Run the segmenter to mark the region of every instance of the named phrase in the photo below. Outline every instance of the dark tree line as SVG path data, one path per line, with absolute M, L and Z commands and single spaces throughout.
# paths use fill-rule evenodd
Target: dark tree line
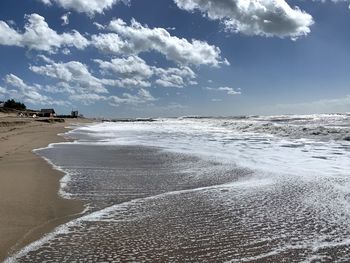
M 4 107 L 7 108 L 19 110 L 26 110 L 26 108 L 25 104 L 21 103 L 22 102 L 17 102 L 13 99 L 11 99 L 7 100 L 4 104 Z

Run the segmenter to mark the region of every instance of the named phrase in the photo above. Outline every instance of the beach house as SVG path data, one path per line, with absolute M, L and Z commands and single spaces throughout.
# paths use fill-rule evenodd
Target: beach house
M 55 110 L 53 109 L 41 109 L 39 113 L 37 114 L 41 117 L 55 117 L 56 115 Z

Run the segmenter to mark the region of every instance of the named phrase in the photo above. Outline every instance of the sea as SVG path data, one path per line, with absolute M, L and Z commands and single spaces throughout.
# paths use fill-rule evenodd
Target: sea
M 63 136 L 71 140 L 34 151 L 66 175 L 61 180 L 59 195 L 69 199 L 80 200 L 85 204 L 85 210 L 73 220 L 58 227 L 52 232 L 8 258 L 5 262 L 211 262 L 350 262 L 350 114 L 317 114 L 309 115 L 251 116 L 208 118 L 201 117 L 161 118 L 149 120 L 112 121 L 73 127 Z

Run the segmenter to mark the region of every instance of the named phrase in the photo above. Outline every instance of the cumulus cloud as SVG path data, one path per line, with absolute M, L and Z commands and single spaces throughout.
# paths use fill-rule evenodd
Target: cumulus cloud
M 106 98 L 108 97 L 93 93 L 83 93 L 79 94 L 73 94 L 69 96 L 69 100 L 70 99 L 74 101 L 77 101 L 85 105 L 90 105 L 95 103 L 99 101 L 104 101 L 108 99 Z
M 124 79 L 115 80 L 114 82 L 114 86 L 126 88 L 143 88 L 150 87 L 151 85 L 151 83 L 149 81 L 136 79 L 134 78 L 122 78 Z
M 99 101 L 107 101 L 115 106 L 122 104 L 139 104 L 143 101 L 152 101 L 154 99 L 147 90 L 142 89 L 151 85 L 144 77 L 149 77 L 150 73 L 142 72 L 142 68 L 137 68 L 137 61 L 142 62 L 142 61 L 135 57 L 122 59 L 112 60 L 112 62 L 97 60 L 103 70 L 107 72 L 119 72 L 120 74 L 118 79 L 114 78 L 100 78 L 92 75 L 86 65 L 77 61 L 72 61 L 64 63 L 57 63 L 53 62 L 42 66 L 30 66 L 30 70 L 38 74 L 49 77 L 57 81 L 56 85 L 47 85 L 45 88 L 47 92 L 54 93 L 63 93 L 68 94 L 68 99 L 74 101 L 78 101 L 85 105 L 89 105 Z M 137 96 L 126 93 L 121 97 L 109 96 L 107 95 L 110 93 L 107 87 L 120 88 L 124 88 L 135 87 L 139 88 Z M 137 74 L 137 72 L 140 74 L 141 78 L 133 78 L 133 74 Z M 135 67 L 128 65 L 128 63 L 133 61 Z M 117 61 L 124 62 L 124 65 L 118 65 Z M 146 63 L 143 67 L 147 67 Z
M 30 66 L 30 70 L 36 73 L 56 79 L 56 80 L 68 83 L 74 88 L 78 90 L 91 91 L 95 93 L 108 93 L 108 91 L 104 85 L 104 80 L 94 77 L 89 71 L 86 65 L 76 61 L 71 61 L 66 63 L 53 63 L 42 66 Z
M 19 99 L 25 102 L 37 105 L 37 104 L 42 105 L 68 105 L 67 101 L 55 100 L 48 96 L 44 95 L 40 85 L 37 84 L 33 85 L 29 85 L 25 83 L 22 79 L 13 74 L 7 74 L 4 79 L 5 83 L 13 89 L 6 89 L 6 93 L 13 98 Z
M 196 78 L 196 74 L 188 67 L 183 67 L 179 68 L 170 68 L 166 69 L 158 68 L 154 68 L 154 70 L 155 74 L 160 77 L 154 82 L 157 84 L 164 87 L 171 87 L 182 88 L 189 85 L 193 85 L 198 84 L 193 80 Z
M 127 104 L 136 105 L 143 104 L 148 102 L 152 102 L 156 100 L 157 99 L 153 97 L 150 92 L 144 89 L 140 89 L 137 93 L 138 94 L 133 95 L 128 93 L 125 93 L 121 96 L 113 96 L 109 97 L 109 104 L 112 106 L 119 106 L 122 104 Z
M 114 5 L 117 3 L 122 2 L 127 3 L 130 1 L 126 0 L 38 0 L 47 5 L 49 5 L 56 4 L 64 9 L 73 10 L 80 13 L 85 13 L 91 16 L 95 14 L 96 13 L 103 13 L 103 11 L 109 9 Z
M 103 61 L 99 59 L 93 60 L 98 63 L 101 70 L 103 74 L 115 74 L 122 77 L 127 78 L 133 78 L 141 80 L 150 78 L 153 74 L 153 70 L 144 60 L 137 56 L 130 56 L 126 58 L 115 58 L 110 61 Z
M 47 93 L 57 94 L 60 93 L 71 94 L 75 94 L 76 90 L 75 92 L 74 88 L 70 87 L 68 83 L 64 82 L 59 82 L 52 85 L 45 85 L 45 88 L 44 88 Z
M 136 56 L 131 56 L 126 58 L 116 58 L 109 61 L 105 61 L 98 59 L 93 60 L 99 64 L 100 71 L 104 75 L 113 76 L 118 79 L 111 81 L 110 80 L 110 84 L 115 86 L 129 88 L 135 87 L 140 88 L 150 87 L 151 83 L 148 81 L 153 74 L 153 69 L 142 59 Z
M 120 38 L 120 36 L 114 33 L 109 33 L 105 34 L 93 35 L 92 38 L 91 43 L 99 50 L 105 53 L 115 54 L 132 53 L 129 49 L 125 50 L 125 48 L 128 44 Z
M 51 63 L 40 66 L 30 66 L 30 70 L 38 74 L 49 77 L 57 81 L 54 84 L 44 85 L 35 84 L 31 85 L 27 84 L 20 78 L 12 74 L 7 75 L 4 79 L 5 88 L 0 87 L 0 93 L 9 97 L 15 98 L 36 105 L 72 105 L 71 102 L 78 102 L 84 105 L 89 105 L 97 102 L 104 101 L 108 103 L 112 106 L 117 106 L 129 104 L 132 105 L 138 105 L 151 102 L 158 100 L 153 97 L 149 91 L 142 88 L 151 85 L 146 80 L 140 79 L 132 79 L 132 74 L 136 72 L 142 73 L 135 68 L 126 68 L 120 67 L 116 70 L 124 77 L 118 79 L 100 78 L 92 75 L 86 65 L 77 61 L 72 61 L 65 63 L 60 62 L 56 63 L 43 55 L 39 55 L 42 60 Z M 112 96 L 107 87 L 121 87 L 136 86 L 137 84 L 138 88 L 134 94 L 130 93 L 124 93 L 120 96 Z M 56 94 L 60 93 L 60 96 L 65 96 L 66 100 L 55 100 L 46 94 Z M 135 57 L 122 59 L 119 61 L 124 61 L 125 65 L 132 60 L 142 62 L 142 61 Z M 144 73 L 143 76 L 149 78 L 151 73 Z
M 132 19 L 131 24 L 127 25 L 122 19 L 115 19 L 109 23 L 108 29 L 115 33 L 100 34 L 92 36 L 92 44 L 101 51 L 108 53 L 126 55 L 126 54 L 135 55 L 144 52 L 156 51 L 164 55 L 167 59 L 175 62 L 181 65 L 203 65 L 218 66 L 221 64 L 229 64 L 227 60 L 221 58 L 221 52 L 219 48 L 199 40 L 193 40 L 189 41 L 186 39 L 173 36 L 164 28 L 150 28 L 139 23 L 136 20 Z
M 50 28 L 45 20 L 45 18 L 37 14 L 33 14 L 27 15 L 25 17 L 26 22 L 24 28 L 24 32 L 19 32 L 12 28 L 4 21 L 0 21 L 0 45 L 15 46 L 21 47 L 25 47 L 31 50 L 37 50 L 51 52 L 51 53 L 56 52 L 59 48 L 64 47 L 74 47 L 79 49 L 83 49 L 89 45 L 89 41 L 77 31 L 73 30 L 72 32 L 60 34 Z
M 78 61 L 60 62 L 55 62 L 44 55 L 38 55 L 39 58 L 48 64 L 42 65 L 32 65 L 28 68 L 33 72 L 48 77 L 56 81 L 55 84 L 46 85 L 44 89 L 48 93 L 59 93 L 66 94 L 69 101 L 78 101 L 86 105 L 92 104 L 99 101 L 105 101 L 114 106 L 125 104 L 137 105 L 157 100 L 145 89 L 153 84 L 164 87 L 171 87 L 182 88 L 191 85 L 197 84 L 195 72 L 190 68 L 186 66 L 163 68 L 148 65 L 145 60 L 137 56 L 133 55 L 125 57 L 114 58 L 108 61 L 97 59 L 93 60 L 98 64 L 101 73 L 98 76 L 91 73 L 88 66 Z M 137 88 L 137 94 L 125 93 L 121 96 L 111 96 L 112 91 L 111 88 Z
M 313 19 L 311 15 L 301 10 L 297 7 L 292 8 L 285 0 L 174 0 L 178 7 L 191 12 L 196 11 L 200 11 L 209 19 L 221 21 L 228 31 L 239 32 L 249 35 L 253 35 L 285 37 L 289 37 L 296 40 L 298 37 L 307 35 L 310 31 L 310 27 L 313 23 Z
M 116 58 L 109 61 L 105 61 L 98 59 L 93 60 L 99 64 L 100 71 L 103 75 L 114 76 L 120 78 L 114 82 L 121 82 L 117 86 L 134 87 L 147 87 L 151 86 L 150 80 L 155 79 L 154 83 L 159 86 L 166 87 L 173 87 L 182 88 L 189 85 L 194 85 L 198 83 L 195 80 L 197 76 L 190 67 L 184 66 L 177 68 L 161 68 L 149 65 L 140 57 L 133 55 L 125 58 Z

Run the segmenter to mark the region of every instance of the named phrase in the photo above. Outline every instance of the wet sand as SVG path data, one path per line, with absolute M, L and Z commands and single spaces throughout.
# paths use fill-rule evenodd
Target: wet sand
M 69 120 L 64 123 L 53 124 L 36 122 L 32 120 L 22 119 L 4 115 L 0 115 L 0 261 L 4 260 L 9 254 L 30 243 L 50 231 L 58 225 L 70 219 L 73 215 L 82 211 L 83 207 L 82 203 L 78 201 L 66 200 L 58 196 L 59 181 L 63 174 L 54 169 L 40 157 L 32 152 L 33 149 L 47 146 L 50 143 L 62 141 L 64 138 L 57 135 L 67 130 L 64 128 L 71 123 L 77 122 L 77 120 Z
M 204 160 L 189 155 L 169 152 L 156 148 L 140 146 L 96 146 L 75 144 L 52 147 L 39 152 L 73 175 L 68 185 L 64 190 L 75 198 L 89 204 L 90 211 L 83 216 L 59 227 L 51 237 L 29 247 L 12 258 L 16 262 L 53 262 L 57 263 L 70 262 L 349 262 L 350 249 L 348 216 L 343 213 L 344 208 L 337 198 L 338 193 L 329 178 L 309 180 L 300 176 L 264 175 L 237 167 Z M 334 207 L 334 200 L 337 200 L 338 207 Z
M 93 219 L 87 221 L 85 216 L 57 229 L 54 237 L 32 247 L 15 257 L 16 262 L 81 262 L 173 262 L 191 258 L 181 249 L 188 246 L 192 250 L 191 254 L 192 262 L 197 261 L 192 256 L 196 257 L 200 260 L 204 259 L 202 252 L 196 249 L 202 245 L 201 237 L 193 238 L 199 242 L 194 248 L 184 241 L 199 229 L 188 223 L 195 219 L 196 224 L 202 222 L 202 229 L 197 233 L 201 236 L 203 231 L 209 232 L 215 225 L 219 235 L 228 225 L 222 224 L 221 216 L 214 216 L 212 226 L 207 226 L 206 221 L 211 219 L 211 208 L 199 205 L 210 202 L 211 198 L 207 199 L 203 196 L 199 198 L 191 193 L 197 189 L 209 187 L 227 183 L 251 176 L 249 171 L 231 167 L 224 167 L 218 163 L 207 161 L 188 155 L 166 152 L 156 148 L 136 146 L 123 146 L 111 147 L 80 145 L 73 145 L 61 145 L 39 152 L 74 175 L 66 190 L 69 193 L 74 193 L 74 198 L 81 200 L 85 203 L 89 203 L 90 212 L 86 216 Z M 214 250 L 218 260 L 221 255 L 221 249 L 219 245 Z M 98 215 L 95 219 L 93 212 L 104 215 L 102 220 Z M 171 194 L 184 191 L 183 195 Z M 206 242 L 206 246 L 213 246 L 211 242 Z M 181 216 L 177 216 L 177 212 L 183 212 Z M 112 210 L 105 213 L 103 209 Z M 185 239 L 177 241 L 176 237 Z M 185 223 L 182 219 L 189 219 Z

